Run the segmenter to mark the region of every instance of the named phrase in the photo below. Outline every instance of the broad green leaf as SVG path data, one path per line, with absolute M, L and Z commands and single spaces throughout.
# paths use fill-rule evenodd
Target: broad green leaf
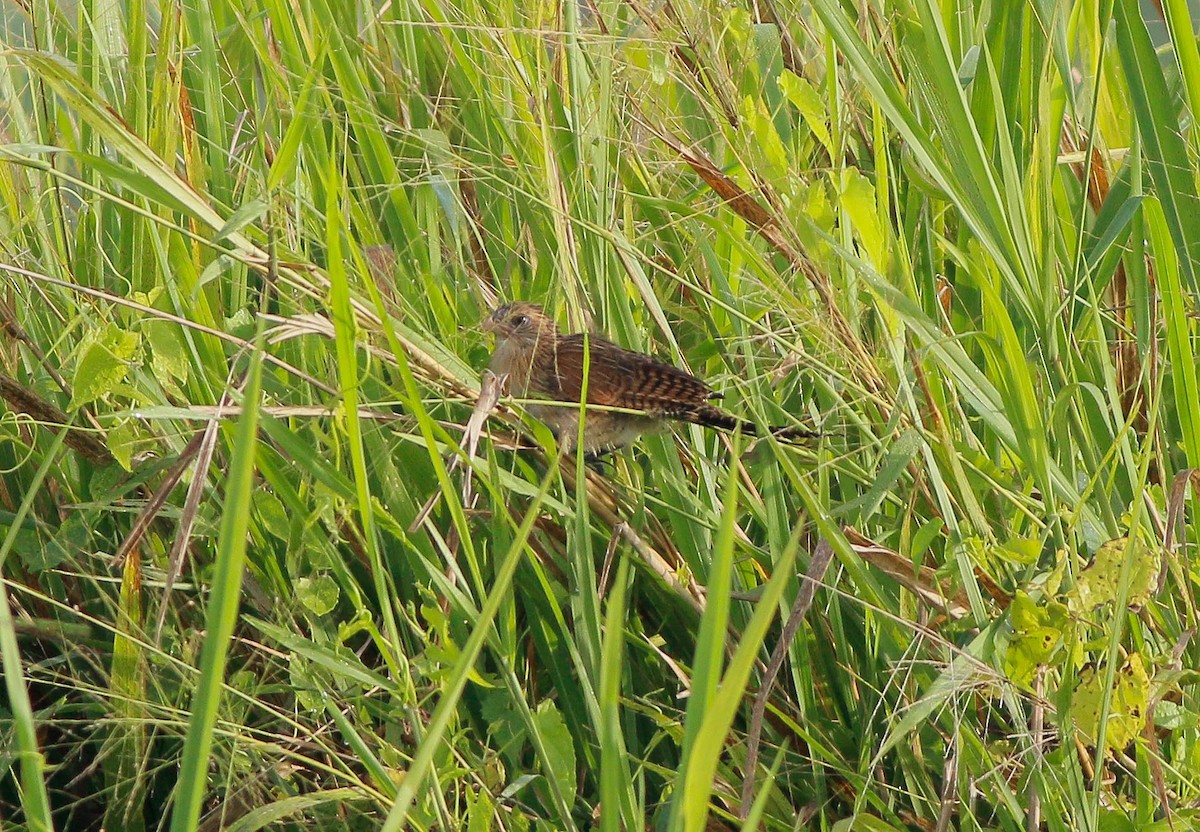
M 263 528 L 271 535 L 282 540 L 288 540 L 291 521 L 282 502 L 275 494 L 265 490 L 255 492 L 254 501 L 254 506 L 258 514 L 259 520 Z
M 106 438 L 106 445 L 120 466 L 127 471 L 132 471 L 132 458 L 137 446 L 139 432 L 135 420 L 125 419 L 107 431 Z
M 1118 810 L 1107 810 L 1100 815 L 1097 826 L 1098 832 L 1138 832 L 1138 828 L 1126 812 Z
M 997 548 L 997 555 L 1007 561 L 1023 565 L 1032 565 L 1037 561 L 1044 547 L 1041 539 L 1033 538 L 1014 537 L 1007 540 Z
M 140 338 L 137 333 L 124 331 L 113 323 L 84 338 L 72 383 L 73 392 L 70 407 L 72 411 L 113 391 L 126 377 L 140 345 Z
M 318 616 L 328 615 L 336 607 L 339 597 L 339 589 L 337 583 L 332 577 L 325 575 L 301 578 L 296 581 L 296 591 L 298 599 L 309 611 Z
M 485 789 L 474 790 L 468 798 L 468 818 L 466 832 L 492 832 L 495 808 L 493 801 Z
M 785 69 L 780 75 L 778 81 L 781 90 L 790 103 L 797 108 L 805 122 L 828 153 L 832 151 L 826 106 L 819 94 L 808 81 Z
M 185 385 L 188 379 L 190 363 L 187 349 L 177 325 L 167 321 L 147 321 L 142 324 L 141 330 L 151 349 L 151 368 L 160 384 L 167 386 Z
M 552 700 L 546 700 L 539 705 L 534 714 L 535 728 L 542 737 L 551 770 L 543 772 L 546 777 L 555 779 L 562 795 L 568 806 L 574 805 L 578 777 L 576 767 L 576 755 L 573 740 L 560 712 Z
M 345 811 L 345 807 L 362 800 L 362 794 L 354 788 L 341 788 L 335 789 L 310 791 L 302 795 L 285 797 L 255 808 L 248 812 L 226 827 L 227 832 L 257 832 L 262 829 L 277 829 L 290 818 L 304 817 L 306 811 L 324 806 L 337 807 L 335 811 Z

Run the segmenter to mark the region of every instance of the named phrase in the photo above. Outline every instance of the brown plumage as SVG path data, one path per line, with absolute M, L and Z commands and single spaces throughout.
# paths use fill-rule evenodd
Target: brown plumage
M 644 433 L 661 429 L 672 419 L 710 427 L 756 434 L 756 426 L 709 403 L 720 395 L 694 375 L 645 354 L 627 350 L 601 337 L 578 334 L 562 335 L 555 323 L 535 304 L 519 302 L 499 307 L 482 325 L 497 338 L 489 368 L 496 374 L 508 374 L 510 392 L 521 398 L 546 399 L 562 404 L 528 404 L 528 411 L 554 431 L 562 448 L 573 449 L 578 433 L 578 405 L 583 396 L 585 342 L 589 357 L 586 403 L 610 409 L 588 409 L 585 422 L 584 451 L 599 452 L 628 444 Z M 814 432 L 782 427 L 771 431 L 782 438 L 792 439 L 816 436 Z

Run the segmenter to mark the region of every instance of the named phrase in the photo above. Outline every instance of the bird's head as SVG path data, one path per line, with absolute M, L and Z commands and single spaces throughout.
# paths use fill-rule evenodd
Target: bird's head
M 557 334 L 557 326 L 543 311 L 541 307 L 535 304 L 523 302 L 517 302 L 499 307 L 482 323 L 483 330 L 494 334 L 498 342 L 510 339 L 532 343 Z

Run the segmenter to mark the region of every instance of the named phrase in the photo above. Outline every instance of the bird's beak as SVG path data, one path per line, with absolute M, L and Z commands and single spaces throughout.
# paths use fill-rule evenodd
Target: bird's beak
M 479 329 L 486 333 L 492 333 L 496 330 L 496 325 L 491 315 L 490 315 L 478 324 Z

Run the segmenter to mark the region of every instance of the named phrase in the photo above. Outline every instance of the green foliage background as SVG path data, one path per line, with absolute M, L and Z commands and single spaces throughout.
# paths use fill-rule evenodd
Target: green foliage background
M 1200 400 L 1196 364 L 1200 205 L 1197 176 L 1200 53 L 1183 0 L 1163 0 L 1167 42 L 1156 49 L 1136 2 L 601 0 L 594 6 L 491 0 L 356 2 L 31 0 L 9 7 L 0 66 L 0 391 L 7 408 L 0 424 L 0 826 L 6 829 L 966 829 L 1193 829 L 1199 797 L 1194 477 L 1200 458 Z M 825 435 L 801 447 L 682 429 L 647 439 L 586 478 L 514 404 L 495 414 L 475 456 L 461 442 L 489 347 L 475 325 L 499 299 L 536 299 L 561 320 L 691 368 L 725 394 L 724 405 L 760 423 L 818 426 Z M 820 585 L 793 639 L 782 637 L 809 568 Z M 765 684 L 777 648 L 783 672 Z

